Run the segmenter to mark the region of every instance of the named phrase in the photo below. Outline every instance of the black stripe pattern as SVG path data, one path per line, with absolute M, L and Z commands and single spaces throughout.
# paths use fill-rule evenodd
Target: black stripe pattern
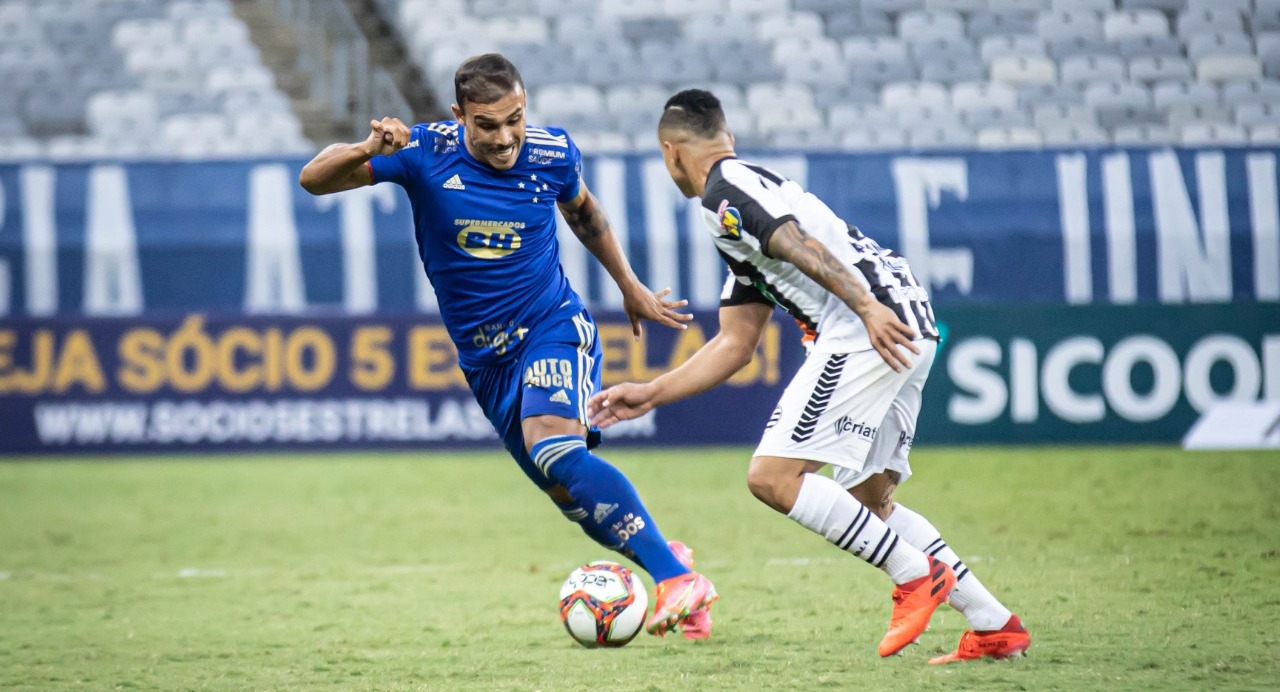
M 818 380 L 814 390 L 792 434 L 792 440 L 797 443 L 802 443 L 809 439 L 815 432 L 818 420 L 829 404 L 832 394 L 838 383 L 848 356 L 847 352 L 830 355 Z

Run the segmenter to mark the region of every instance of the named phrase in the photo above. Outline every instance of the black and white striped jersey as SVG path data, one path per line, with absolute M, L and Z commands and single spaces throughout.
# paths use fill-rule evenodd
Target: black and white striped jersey
M 710 171 L 702 199 L 703 212 L 719 252 L 729 266 L 731 272 L 722 295 L 721 305 L 761 302 L 778 305 L 794 316 L 814 339 L 813 350 L 832 353 L 871 349 L 864 324 L 848 307 L 789 262 L 769 257 L 765 251 L 771 234 L 788 221 L 795 221 L 806 233 L 822 242 L 835 257 L 846 263 L 874 296 L 922 337 L 939 337 L 928 295 L 912 274 L 906 259 L 882 247 L 836 215 L 826 204 L 796 183 L 769 169 L 731 157 L 717 162 Z

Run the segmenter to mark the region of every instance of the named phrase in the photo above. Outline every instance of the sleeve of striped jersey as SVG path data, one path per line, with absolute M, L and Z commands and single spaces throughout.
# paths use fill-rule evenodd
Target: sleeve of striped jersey
M 374 183 L 392 182 L 403 186 L 407 185 L 412 176 L 411 172 L 419 166 L 423 152 L 429 145 L 429 135 L 424 125 L 415 125 L 411 131 L 410 144 L 394 154 L 386 156 L 377 156 L 369 160 L 370 171 Z
M 719 307 L 727 307 L 757 303 L 774 307 L 775 303 L 766 296 L 750 282 L 745 282 L 737 276 L 730 273 L 722 290 Z
M 736 208 L 740 215 L 743 228 L 760 242 L 761 250 L 766 256 L 769 239 L 780 226 L 789 221 L 795 221 L 795 217 L 787 203 L 778 192 L 761 184 L 757 175 L 751 173 L 744 175 L 722 176 L 703 197 L 705 205 L 717 212 L 721 200 L 727 200 L 730 207 Z
M 581 186 L 582 167 L 581 152 L 566 131 L 565 135 L 568 146 L 568 156 L 566 177 L 562 185 L 560 193 L 557 197 L 558 202 L 570 202 L 578 196 Z

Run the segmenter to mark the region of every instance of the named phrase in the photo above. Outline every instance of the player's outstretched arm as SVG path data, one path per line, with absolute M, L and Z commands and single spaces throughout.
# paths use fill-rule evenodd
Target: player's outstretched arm
M 635 275 L 614 233 L 604 210 L 582 182 L 577 197 L 569 202 L 560 204 L 560 209 L 566 221 L 577 237 L 607 270 L 623 294 L 623 304 L 637 339 L 642 333 L 641 321 L 646 319 L 658 322 L 672 328 L 682 329 L 693 316 L 676 310 L 687 305 L 686 300 L 676 301 L 668 300 L 669 288 L 652 293 Z
M 343 191 L 373 184 L 372 176 L 366 163 L 375 156 L 394 154 L 408 144 L 410 137 L 410 129 L 397 118 L 385 118 L 370 122 L 371 132 L 363 142 L 346 144 L 340 143 L 327 147 L 314 157 L 302 170 L 299 177 L 299 184 L 310 193 L 320 195 Z
M 760 302 L 720 308 L 720 331 L 683 364 L 648 383 L 624 383 L 605 390 L 592 397 L 588 406 L 591 424 L 604 428 L 620 421 L 636 418 L 659 406 L 689 397 L 722 383 L 751 361 L 773 308 Z
M 898 350 L 897 345 L 904 346 L 913 353 L 919 354 L 919 349 L 912 342 L 916 336 L 910 327 L 897 318 L 893 311 L 879 302 L 842 262 L 836 258 L 822 242 L 806 233 L 793 221 L 787 221 L 769 237 L 767 251 L 770 256 L 790 262 L 824 288 L 838 297 L 864 322 L 872 345 L 890 367 L 899 372 L 912 366 L 907 356 Z

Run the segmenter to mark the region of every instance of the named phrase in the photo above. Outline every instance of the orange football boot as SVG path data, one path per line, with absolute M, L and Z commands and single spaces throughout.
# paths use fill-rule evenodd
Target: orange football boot
M 1020 656 L 1030 647 L 1030 635 L 1017 615 L 1013 615 L 1000 630 L 979 631 L 969 630 L 962 635 L 958 648 L 953 652 L 931 659 L 928 664 L 937 665 L 979 659 L 985 657 L 996 659 L 1005 659 Z
M 951 567 L 929 556 L 929 574 L 896 587 L 892 595 L 894 604 L 888 632 L 879 644 L 878 652 L 881 657 L 894 655 L 916 640 L 927 627 L 931 616 L 938 606 L 946 601 L 956 582 L 956 576 Z

